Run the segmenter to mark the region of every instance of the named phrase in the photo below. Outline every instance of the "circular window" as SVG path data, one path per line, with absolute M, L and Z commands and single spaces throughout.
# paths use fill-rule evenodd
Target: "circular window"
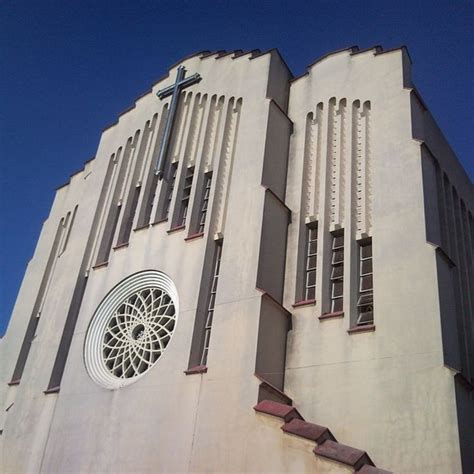
M 134 382 L 148 371 L 164 353 L 172 337 L 176 324 L 178 312 L 178 301 L 176 287 L 168 276 L 158 271 L 144 271 L 131 276 L 120 283 L 107 295 L 96 310 L 87 332 L 84 352 L 87 371 L 94 381 L 107 388 L 119 388 Z

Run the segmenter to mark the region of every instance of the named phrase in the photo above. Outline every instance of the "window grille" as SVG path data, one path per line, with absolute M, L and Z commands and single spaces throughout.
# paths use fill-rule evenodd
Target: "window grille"
M 214 311 L 217 287 L 220 270 L 220 266 L 222 250 L 222 242 L 218 242 L 217 245 L 213 273 L 209 295 L 207 309 L 207 314 L 204 333 L 204 341 L 201 359 L 201 365 L 206 365 L 207 361 L 211 331 Z
M 204 192 L 203 196 L 200 216 L 199 229 L 199 233 L 203 233 L 204 231 L 207 213 L 211 186 L 212 178 L 212 172 L 210 172 L 205 174 L 204 188 Z
M 136 381 L 151 369 L 167 349 L 175 330 L 179 311 L 178 297 L 176 287 L 169 277 L 158 271 L 148 270 L 131 275 L 111 290 L 97 308 L 87 331 L 84 349 L 84 360 L 88 373 L 95 382 L 109 389 L 114 389 L 126 386 Z
M 374 320 L 373 289 L 373 273 L 372 250 L 372 242 L 371 239 L 359 246 L 359 296 L 357 304 L 358 314 L 357 325 L 373 324 Z
M 313 225 L 307 227 L 307 242 L 306 255 L 305 278 L 305 300 L 314 300 L 316 292 L 316 279 L 317 257 L 317 240 L 318 226 L 313 224 Z
M 173 195 L 175 184 L 177 172 L 178 163 L 173 163 L 172 166 L 170 181 L 169 182 L 167 191 L 167 195 L 163 214 L 162 219 L 167 219 L 168 217 L 169 212 Z
M 192 186 L 194 175 L 194 167 L 189 167 L 187 171 L 184 183 L 182 196 L 181 201 L 180 216 L 179 221 L 181 226 L 185 225 L 187 216 Z
M 331 282 L 330 281 L 331 293 L 331 312 L 343 311 L 343 284 L 344 262 L 344 235 L 342 231 L 332 237 Z

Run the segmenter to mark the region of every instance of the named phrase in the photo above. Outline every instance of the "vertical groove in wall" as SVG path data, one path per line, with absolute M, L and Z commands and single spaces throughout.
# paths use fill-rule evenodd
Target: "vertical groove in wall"
M 63 241 L 60 247 L 58 252 L 58 256 L 62 255 L 66 250 L 69 240 L 74 223 L 78 207 L 78 205 L 76 205 L 73 211 L 67 227 L 65 230 L 64 235 Z
M 155 113 L 152 118 L 151 122 L 148 129 L 148 136 L 146 142 L 146 146 L 144 150 L 143 158 L 141 161 L 141 166 L 140 170 L 138 174 L 138 181 L 141 186 L 146 178 L 146 174 L 147 166 L 150 161 L 151 151 L 153 147 L 155 136 L 158 134 L 156 133 L 158 120 L 158 113 Z
M 177 117 L 173 129 L 173 133 L 171 139 L 170 155 L 166 158 L 171 162 L 179 161 L 182 154 L 183 148 L 185 145 L 185 137 L 188 129 L 188 125 L 192 111 L 192 99 L 193 93 L 182 92 L 182 96 L 179 103 Z
M 361 108 L 359 99 L 353 102 L 352 137 L 352 158 L 355 165 L 355 172 L 353 176 L 354 181 L 353 186 L 355 193 L 355 212 L 356 234 L 359 238 L 363 234 L 371 234 L 372 192 L 370 152 L 370 102 L 365 102 Z
M 11 380 L 16 381 L 20 380 L 22 376 L 28 357 L 32 341 L 35 335 L 39 319 L 50 281 L 53 275 L 56 264 L 59 245 L 62 236 L 64 232 L 64 217 L 59 221 L 53 242 L 37 295 L 35 301 L 30 318 L 21 347 Z
M 219 153 L 221 149 L 223 140 L 226 122 L 227 110 L 225 106 L 225 96 L 220 96 L 216 103 L 214 118 L 210 135 L 209 140 L 207 155 L 208 168 L 216 171 L 214 190 L 211 194 L 212 198 L 210 201 L 212 207 L 212 211 L 210 217 L 209 230 L 211 235 L 214 235 L 217 231 L 217 203 L 219 199 L 219 194 L 221 190 L 222 174 L 225 163 Z
M 443 173 L 443 178 L 442 182 L 443 186 L 444 206 L 445 206 L 447 219 L 446 218 L 447 230 L 447 246 L 446 250 L 452 259 L 453 253 L 453 248 L 452 231 L 454 223 L 453 220 L 453 211 L 451 202 L 452 198 L 450 191 L 450 184 L 448 179 L 445 173 Z
M 449 224 L 449 233 L 450 247 L 449 256 L 453 259 L 455 266 L 452 271 L 455 297 L 456 314 L 456 318 L 458 329 L 458 337 L 461 360 L 461 368 L 463 373 L 467 375 L 469 373 L 467 360 L 468 358 L 466 328 L 464 310 L 464 301 L 462 289 L 461 272 L 460 266 L 459 241 L 458 229 L 455 214 L 455 192 L 450 183 L 448 178 L 445 173 L 444 178 L 444 188 L 446 199 L 448 220 Z
M 150 121 L 146 121 L 140 141 L 138 145 L 139 135 L 137 131 L 134 149 L 130 162 L 128 173 L 129 175 L 128 182 L 125 186 L 123 207 L 122 218 L 117 240 L 117 245 L 126 244 L 129 240 L 130 234 L 132 227 L 136 209 L 141 190 L 140 177 L 142 170 L 142 165 L 147 147 L 151 131 L 151 126 Z
M 222 108 L 222 103 L 217 101 L 217 96 L 213 95 L 210 101 L 209 106 L 209 110 L 205 133 L 203 144 L 202 154 L 205 160 L 205 169 L 209 169 L 212 165 L 212 148 L 215 138 L 219 115 Z
M 101 193 L 100 200 L 101 205 L 97 209 L 95 216 L 97 220 L 95 227 L 94 234 L 91 238 L 91 248 L 89 249 L 89 257 L 86 266 L 87 270 L 90 270 L 100 240 L 99 238 L 102 233 L 105 222 L 106 214 L 106 210 L 109 206 L 112 198 L 113 185 L 117 176 L 118 162 L 117 154 L 114 154 L 110 157 Z
M 122 181 L 118 199 L 120 204 L 122 204 L 126 198 L 126 191 L 129 186 L 132 179 L 132 176 L 134 165 L 136 162 L 136 157 L 138 146 L 137 146 L 141 135 L 141 131 L 137 130 L 134 135 L 130 143 L 127 142 L 124 158 L 124 164 L 126 161 L 126 167 L 124 175 Z
M 469 307 L 469 290 L 468 286 L 469 276 L 466 268 L 467 260 L 467 256 L 465 249 L 466 234 L 464 233 L 463 224 L 461 216 L 461 205 L 459 197 L 454 187 L 452 186 L 454 215 L 457 249 L 457 267 L 458 279 L 460 290 L 462 314 L 461 314 L 463 326 L 464 344 L 467 356 L 465 361 L 467 378 L 470 380 L 472 375 L 472 350 L 471 346 L 472 334 L 471 322 L 472 314 Z
M 193 147 L 193 143 L 196 138 L 197 119 L 198 113 L 200 107 L 199 105 L 201 97 L 200 92 L 194 96 L 194 100 L 190 100 L 190 104 L 188 110 L 187 119 L 187 123 L 186 127 L 183 131 L 182 141 L 182 149 L 180 154 L 178 158 L 179 161 L 183 160 L 183 170 L 184 170 L 191 165 L 192 155 L 191 151 Z
M 225 105 L 226 97 L 222 96 L 218 98 L 217 106 L 218 114 L 214 132 L 212 139 L 210 143 L 210 159 L 212 167 L 216 167 L 217 161 L 220 161 L 220 154 L 225 125 L 226 111 Z
M 147 158 L 144 165 L 144 176 L 142 179 L 144 182 L 144 186 L 141 203 L 138 204 L 140 208 L 137 223 L 138 228 L 149 225 L 151 217 L 156 193 L 157 193 L 158 180 L 155 174 L 155 168 L 161 142 L 168 113 L 168 104 L 165 104 L 162 110 L 161 118 L 159 116 L 159 126 L 152 131 L 153 136 L 150 140 L 150 147 L 147 153 Z
M 133 137 L 129 137 L 126 144 L 122 159 L 120 164 L 113 194 L 108 211 L 98 252 L 97 260 L 97 264 L 107 262 L 113 242 L 115 237 L 118 224 L 122 210 L 122 203 L 125 190 L 125 184 L 130 173 L 131 163 L 140 133 L 138 130 Z
M 77 320 L 88 281 L 88 275 L 90 270 L 101 233 L 101 217 L 105 216 L 106 211 L 109 207 L 111 200 L 111 196 L 116 184 L 116 181 L 118 161 L 116 161 L 116 155 L 112 155 L 109 161 L 102 187 L 94 214 L 83 256 L 77 277 L 71 301 L 66 318 L 55 360 L 48 385 L 48 389 L 59 387 L 62 378 Z
M 223 134 L 222 143 L 219 154 L 221 162 L 219 169 L 219 177 L 218 177 L 215 202 L 217 207 L 215 225 L 216 232 L 224 232 L 227 204 L 230 188 L 230 184 L 232 172 L 232 168 L 238 129 L 238 125 L 242 103 L 242 99 L 235 100 L 233 97 L 228 102 L 224 129 Z
M 194 110 L 193 111 L 193 115 L 186 154 L 188 157 L 189 166 L 195 166 L 197 158 L 197 152 L 200 146 L 204 118 L 207 102 L 207 95 L 196 94 Z
M 474 295 L 474 290 L 473 273 L 474 269 L 473 254 L 473 249 L 471 245 L 472 239 L 470 232 L 467 209 L 465 204 L 461 199 L 461 216 L 463 231 L 463 241 L 465 256 L 465 277 L 467 288 L 467 297 L 469 302 L 467 315 L 474 315 L 474 307 L 473 303 Z M 473 335 L 474 338 L 474 333 L 471 332 Z
M 337 166 L 338 143 L 340 128 L 338 112 L 336 108 L 336 98 L 331 98 L 329 102 L 328 113 L 328 132 L 327 155 L 327 178 L 329 182 L 329 197 L 328 202 L 329 206 L 328 210 L 329 214 L 329 220 L 330 224 L 335 224 L 337 219 L 336 211 L 337 193 Z
M 314 161 L 313 190 L 312 192 L 313 196 L 312 202 L 313 204 L 312 214 L 317 215 L 320 213 L 320 204 L 321 176 L 322 143 L 322 135 L 323 133 L 322 126 L 323 128 L 324 106 L 322 102 L 317 105 L 316 112 L 316 147 Z
M 438 206 L 440 233 L 441 245 L 443 249 L 448 249 L 447 224 L 446 210 L 445 203 L 443 187 L 443 179 L 441 170 L 437 160 L 433 159 L 435 165 L 436 179 L 436 185 Z
M 365 200 L 364 204 L 365 208 L 365 232 L 371 235 L 372 217 L 372 198 L 373 194 L 372 183 L 371 154 L 371 141 L 370 137 L 371 131 L 371 122 L 370 117 L 371 109 L 370 100 L 363 103 L 363 118 L 365 122 L 365 135 L 363 138 L 365 141 L 365 179 L 364 183 L 365 189 Z
M 315 173 L 313 168 L 314 166 L 313 158 L 314 142 L 314 132 L 315 124 L 314 115 L 311 111 L 306 117 L 305 137 L 303 159 L 302 187 L 301 198 L 301 217 L 303 220 L 313 212 L 311 208 L 311 198 L 313 186 L 312 185 L 312 180 Z
M 337 177 L 337 217 L 336 224 L 344 225 L 345 201 L 345 180 L 346 158 L 346 103 L 347 103 L 346 99 L 341 99 L 339 103 L 340 128 L 337 158 L 338 162 Z

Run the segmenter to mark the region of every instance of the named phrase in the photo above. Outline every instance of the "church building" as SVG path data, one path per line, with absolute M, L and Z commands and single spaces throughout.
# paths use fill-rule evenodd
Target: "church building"
M 411 80 L 411 59 L 405 47 L 393 49 L 354 47 L 330 53 L 311 64 L 305 73 L 295 78 L 277 50 L 199 52 L 178 62 L 111 125 L 103 130 L 96 156 L 59 188 L 23 280 L 6 335 L 0 342 L 0 471 L 4 473 L 248 473 L 473 473 L 474 467 L 474 189 Z

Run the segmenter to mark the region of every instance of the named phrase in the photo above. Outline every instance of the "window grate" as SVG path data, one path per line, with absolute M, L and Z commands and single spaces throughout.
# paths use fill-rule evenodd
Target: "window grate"
M 371 239 L 359 246 L 359 295 L 357 303 L 358 316 L 357 325 L 362 325 L 373 324 L 374 320 L 373 289 L 373 273 L 372 250 L 372 242 Z
M 331 279 L 330 285 L 331 291 L 331 312 L 343 311 L 343 292 L 344 284 L 343 286 L 344 263 L 344 235 L 343 231 L 338 231 L 338 233 L 332 236 Z
M 172 166 L 172 172 L 167 191 L 167 196 L 166 200 L 163 214 L 162 218 L 167 219 L 168 217 L 174 190 L 177 173 L 177 171 L 178 163 L 173 163 Z
M 194 167 L 188 168 L 184 183 L 182 196 L 181 200 L 180 221 L 180 225 L 183 226 L 185 225 L 187 216 L 190 198 L 192 186 L 194 175 Z
M 204 337 L 204 341 L 202 353 L 201 358 L 201 365 L 206 365 L 209 348 L 210 337 L 211 333 L 214 312 L 216 295 L 219 276 L 222 250 L 222 241 L 217 244 L 216 254 L 211 285 L 208 302 L 207 309 L 207 314 L 205 326 Z
M 199 226 L 199 233 L 204 233 L 205 224 L 207 215 L 209 198 L 210 194 L 212 179 L 212 172 L 210 172 L 205 174 L 204 192 L 202 202 L 200 219 Z
M 305 300 L 314 300 L 316 292 L 316 280 L 317 258 L 318 230 L 317 225 L 307 226 L 307 243 L 306 254 L 305 277 Z

